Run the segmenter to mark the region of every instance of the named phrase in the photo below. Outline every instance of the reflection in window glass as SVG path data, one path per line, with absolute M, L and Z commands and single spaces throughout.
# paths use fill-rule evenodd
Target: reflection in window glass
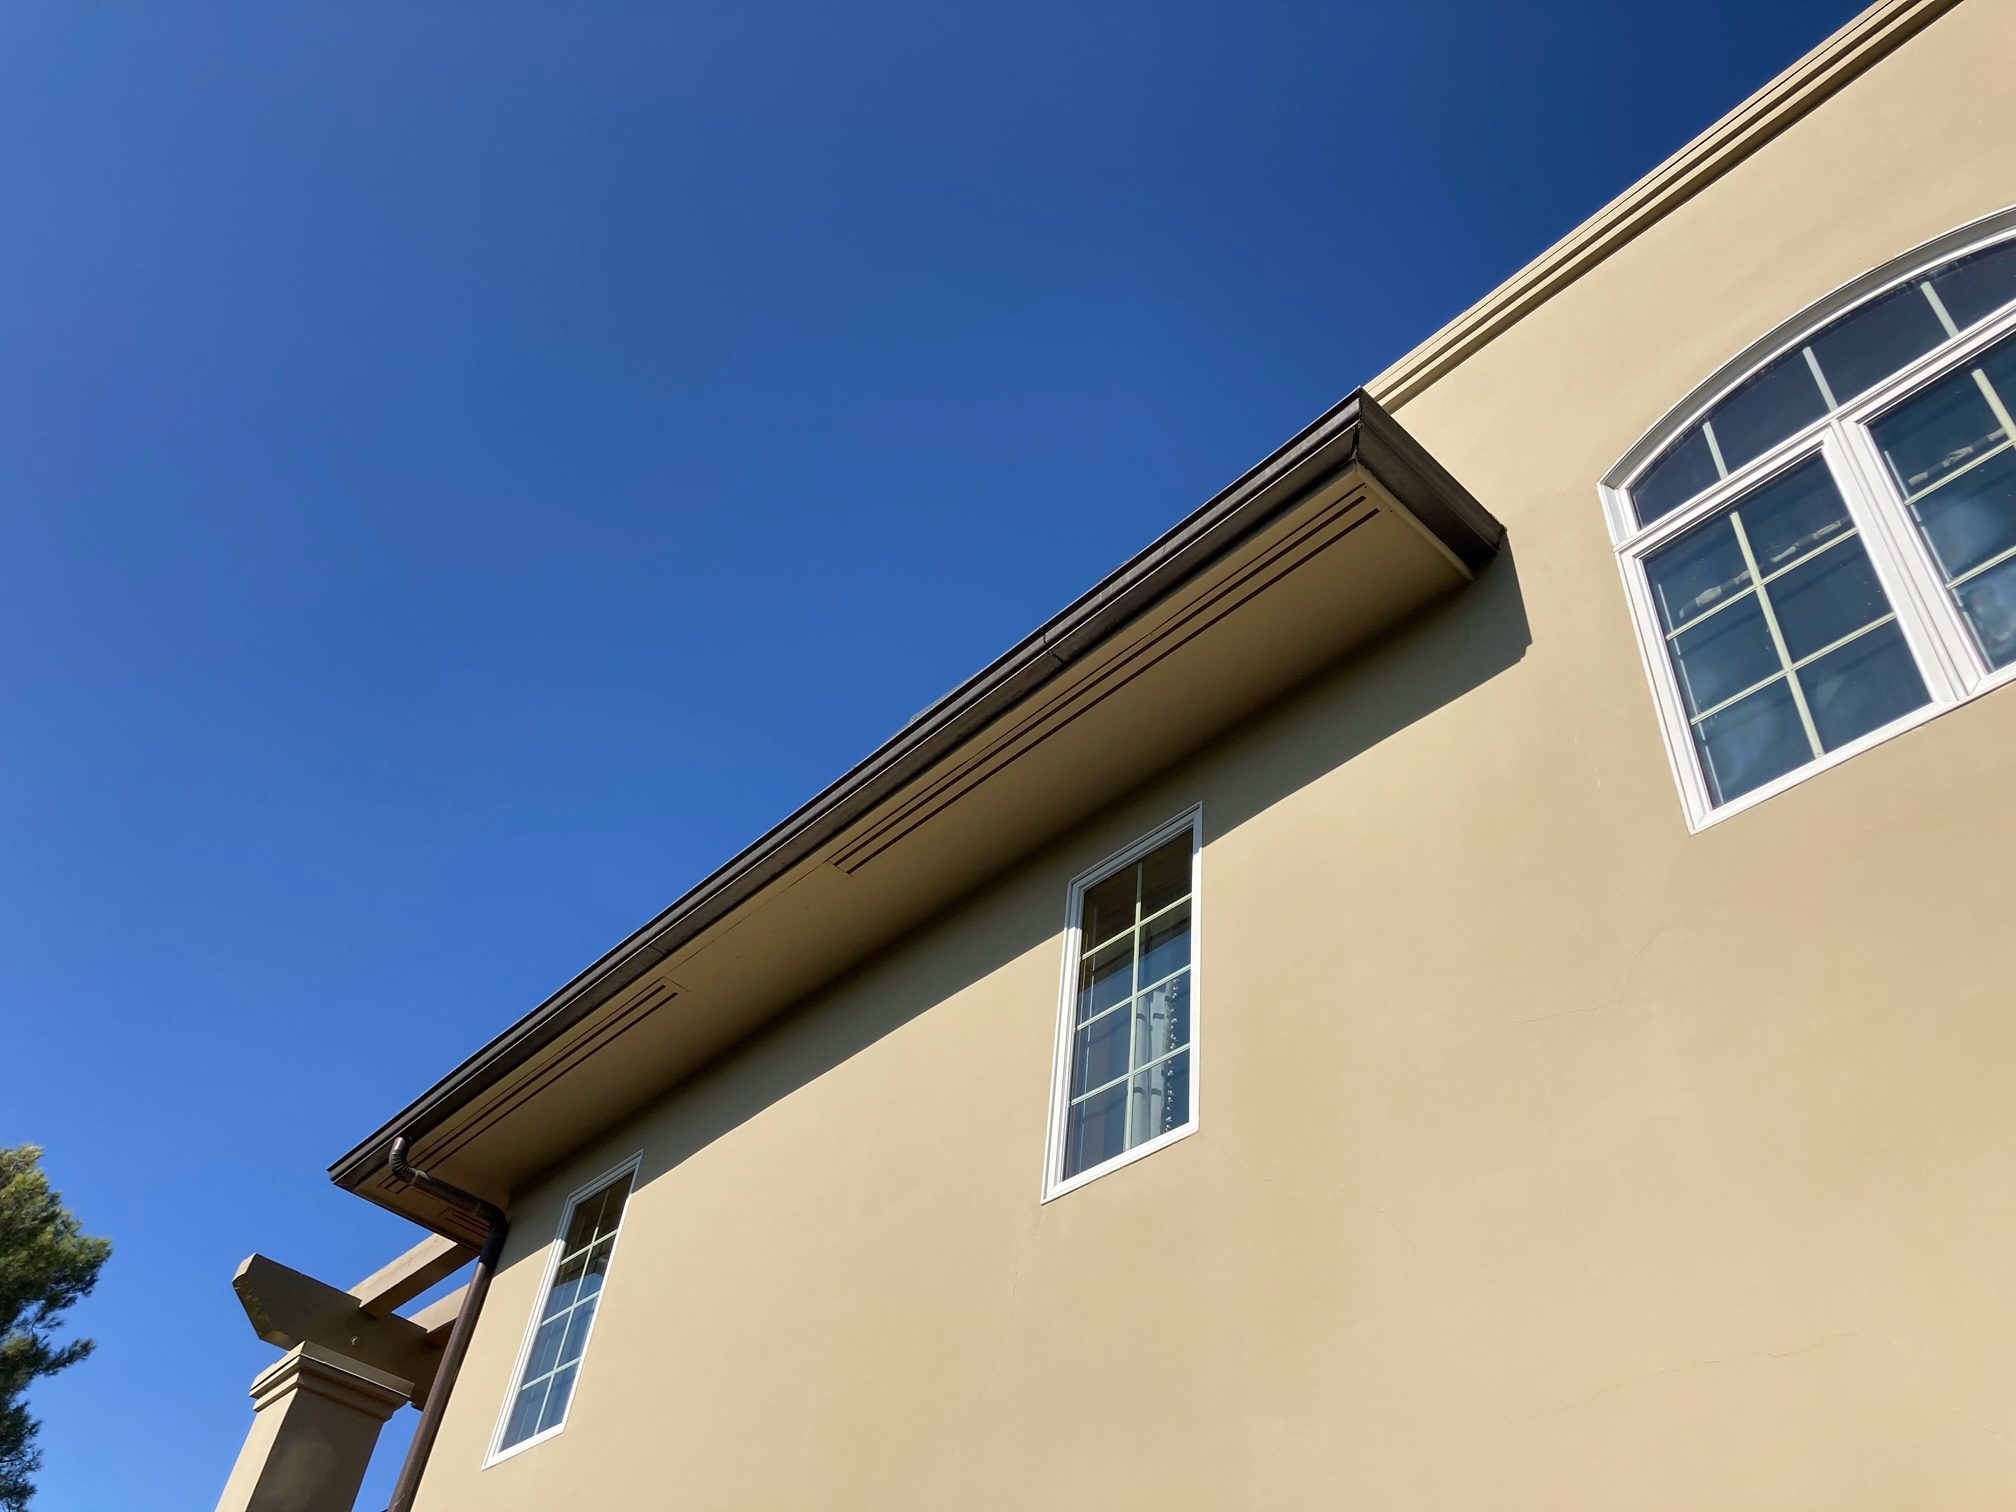
M 2009 590 L 2016 582 L 2004 569 L 2016 558 L 2016 421 L 2012 421 L 2010 403 L 2016 396 L 2016 338 L 2007 338 L 1983 354 L 1980 360 L 1916 394 L 1869 427 L 1889 474 L 1988 666 L 1996 669 L 2016 658 L 2016 633 Z
M 1714 803 L 1724 803 L 1919 707 L 1930 697 L 1895 623 L 1890 604 L 1828 467 L 1816 456 L 1761 485 L 1643 559 L 1665 635 L 1666 648 Z
M 1828 406 L 1802 350 L 1796 350 L 1773 362 L 1718 404 L 1707 421 L 1717 445 L 1725 471 L 1732 471 L 1762 454 L 1772 446 L 1824 413 Z
M 2016 240 L 1962 258 L 1930 276 L 1929 283 L 1959 330 L 1965 330 L 2016 299 Z
M 1631 491 L 1639 523 L 1647 524 L 1664 517 L 1712 485 L 1724 474 L 1717 466 L 1703 429 L 1698 425 L 1690 429 L 1648 468 Z
M 1192 897 L 1194 834 L 1186 830 L 1082 890 L 1075 938 L 1079 961 L 1059 1179 L 1068 1179 L 1191 1121 Z
M 1913 282 L 1857 309 L 1812 339 L 1809 346 L 1837 405 L 1850 401 L 1942 342 L 1948 335 L 1921 283 Z
M 1964 257 L 1843 313 L 1794 350 L 1784 353 L 1717 402 L 1702 422 L 1687 429 L 1640 474 L 1629 490 L 1636 522 L 1644 527 L 1668 515 L 1832 409 L 1852 401 L 1950 337 L 2016 301 L 2016 240 Z

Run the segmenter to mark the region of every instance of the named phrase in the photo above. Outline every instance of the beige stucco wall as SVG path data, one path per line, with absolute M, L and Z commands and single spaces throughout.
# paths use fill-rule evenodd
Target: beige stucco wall
M 561 1507 L 915 1508 L 1851 1509 L 2006 1506 L 2016 1499 L 2016 1204 L 2016 1041 L 2001 861 L 2016 851 L 2016 692 L 1967 706 L 1696 837 L 1683 824 L 1594 487 L 1646 426 L 1737 349 L 1831 287 L 1945 229 L 2016 200 L 2016 0 L 1971 0 L 1412 403 L 1400 419 L 1511 527 L 1512 558 L 1430 619 L 1116 808 L 528 1193 L 418 1502 L 421 1512 Z M 1205 806 L 1199 1135 L 1047 1205 L 1038 1205 L 1065 885 L 1081 867 L 1195 801 Z M 639 1149 L 644 1169 L 566 1432 L 480 1471 L 566 1191 Z

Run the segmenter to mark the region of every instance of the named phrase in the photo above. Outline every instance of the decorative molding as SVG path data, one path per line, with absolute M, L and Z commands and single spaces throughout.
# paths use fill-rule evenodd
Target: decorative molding
M 415 1384 L 314 1343 L 300 1343 L 259 1375 L 249 1390 L 257 1414 L 300 1391 L 324 1398 L 382 1423 L 415 1397 Z
M 1561 240 L 1367 385 L 1367 390 L 1388 410 L 1404 405 L 1598 263 L 1668 215 L 1958 4 L 1960 0 L 1879 0 Z
M 852 875 L 943 809 L 1086 714 L 1272 584 L 1333 546 L 1380 514 L 1361 479 L 1252 562 L 1104 666 L 1097 667 L 1085 681 L 1068 684 L 901 805 L 875 825 L 849 840 L 831 859 L 831 864 Z

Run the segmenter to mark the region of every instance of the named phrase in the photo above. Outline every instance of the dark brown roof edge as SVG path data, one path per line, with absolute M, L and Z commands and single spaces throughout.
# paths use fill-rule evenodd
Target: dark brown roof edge
M 1399 499 L 1452 555 L 1474 572 L 1491 559 L 1503 539 L 1503 527 L 1361 389 L 1350 395 L 988 666 L 922 711 L 887 742 L 482 1048 L 329 1167 L 330 1177 L 351 1188 L 381 1169 L 394 1136 L 422 1137 L 485 1088 L 514 1071 L 598 1006 L 815 851 L 887 796 L 1239 544 L 1336 473 L 1359 464 Z

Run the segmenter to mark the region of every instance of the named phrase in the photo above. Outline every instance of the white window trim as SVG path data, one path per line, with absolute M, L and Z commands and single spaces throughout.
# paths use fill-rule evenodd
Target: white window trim
M 1659 723 L 1690 833 L 1726 820 L 2016 679 L 2016 665 L 1990 671 L 1937 576 L 1928 545 L 1888 485 L 1867 423 L 2016 331 L 2016 307 L 2008 308 L 1904 367 L 1869 392 L 1800 429 L 1678 509 L 1642 528 L 1634 523 L 1629 488 L 1672 439 L 1699 421 L 1722 397 L 1838 316 L 1959 256 L 2010 240 L 2016 228 L 2016 206 L 1944 235 L 1838 289 L 1781 326 L 1715 374 L 1629 450 L 1598 487 Z M 1642 562 L 1652 551 L 1719 512 L 1761 482 L 1812 456 L 1822 457 L 1841 493 L 1931 697 L 1922 706 L 1721 805 L 1712 803 Z
M 615 1274 L 614 1260 L 631 1217 L 631 1205 L 637 1194 L 636 1174 L 641 1167 L 642 1151 L 579 1186 L 568 1195 L 548 1252 L 521 1344 L 508 1375 L 504 1397 L 482 1469 L 489 1468 L 558 1436 L 566 1427 L 584 1375 L 595 1328 L 599 1324 Z M 540 1314 L 558 1266 L 564 1256 L 567 1231 L 579 1203 L 627 1174 L 632 1177 L 632 1186 L 611 1247 L 606 1278 L 582 1344 L 582 1353 L 566 1408 L 557 1424 L 506 1447 L 501 1447 L 526 1364 L 541 1320 Z
M 1041 1201 L 1047 1203 L 1187 1137 L 1199 1128 L 1202 1091 L 1202 953 L 1201 898 L 1203 843 L 1202 806 L 1196 804 L 1147 835 L 1117 851 L 1075 877 L 1068 888 L 1060 979 L 1057 1028 Z M 1187 833 L 1191 837 L 1190 924 L 1190 1117 L 1182 1124 L 1066 1179 L 1060 1176 L 1066 1151 L 1065 1138 L 1078 969 L 1081 946 L 1080 908 L 1086 890 L 1124 866 L 1130 865 L 1176 836 Z

